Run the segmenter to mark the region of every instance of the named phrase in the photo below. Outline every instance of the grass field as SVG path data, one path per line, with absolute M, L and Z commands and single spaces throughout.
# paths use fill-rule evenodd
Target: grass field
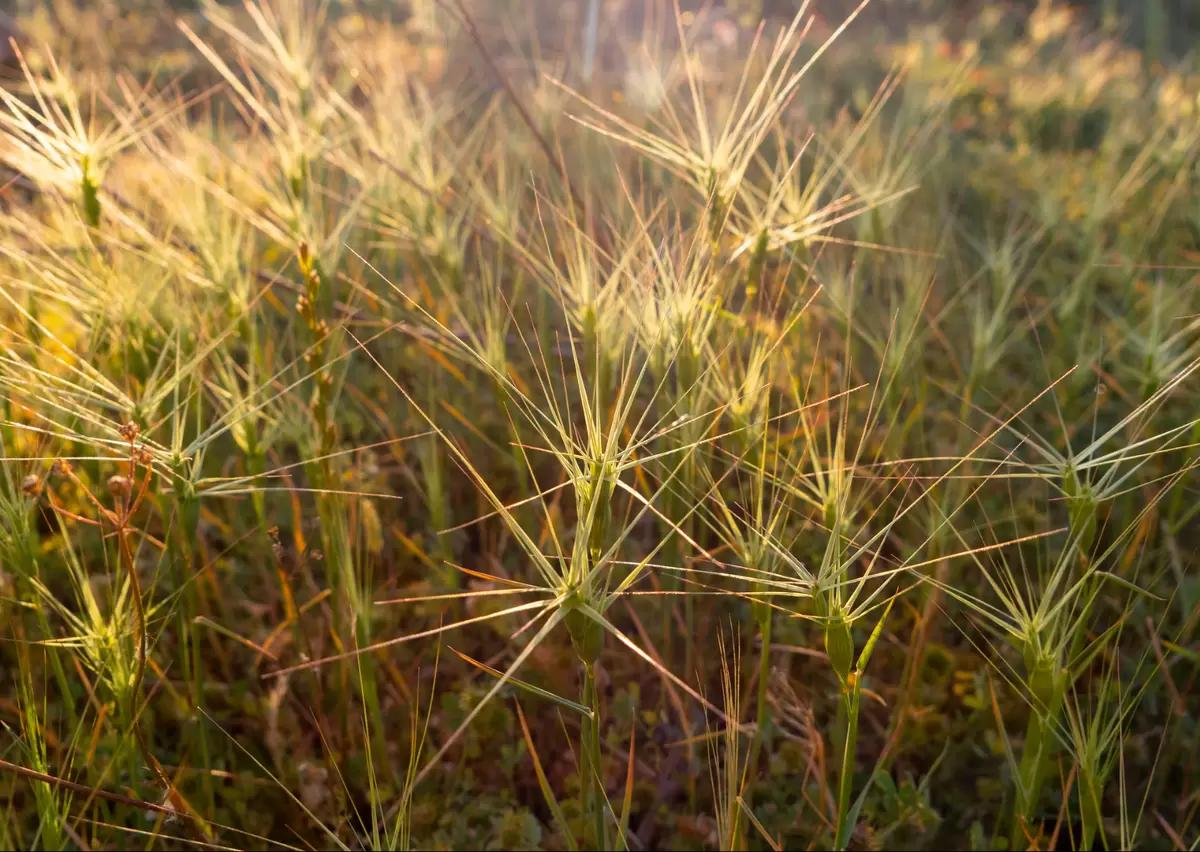
M 0 842 L 6 848 L 1200 849 L 1200 68 L 1164 4 L 1021 4 L 851 3 L 490 2 L 153 4 L 21 0 L 0 94 Z

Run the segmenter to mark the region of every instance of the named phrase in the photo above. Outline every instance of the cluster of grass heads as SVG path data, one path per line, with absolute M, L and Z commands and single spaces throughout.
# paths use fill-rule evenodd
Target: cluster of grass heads
M 1027 14 L 985 3 L 971 18 L 903 20 L 863 1 L 833 15 L 816 3 L 777 19 L 752 2 L 691 9 L 660 3 L 347 3 L 250 0 L 165 12 L 155 4 L 24 4 L 0 110 L 0 843 L 15 848 L 924 848 L 1194 848 L 1200 835 L 1200 288 L 1200 75 L 1187 60 L 1166 68 L 1049 1 Z

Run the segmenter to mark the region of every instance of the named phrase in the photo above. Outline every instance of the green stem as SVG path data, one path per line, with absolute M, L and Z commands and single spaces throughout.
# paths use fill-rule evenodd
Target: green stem
M 853 780 L 858 730 L 859 712 L 861 701 L 861 678 L 857 672 L 851 675 L 843 689 L 843 709 L 846 724 L 838 786 L 837 809 L 837 824 L 834 849 L 843 850 L 847 848 L 854 825 L 849 816 L 853 786 Z
M 1061 674 L 1048 695 L 1038 696 L 1045 704 L 1033 710 L 1028 721 L 1018 771 L 1018 780 L 1010 838 L 1012 848 L 1023 848 L 1028 842 L 1026 830 L 1034 821 L 1054 749 L 1055 741 L 1054 726 L 1061 708 L 1063 695 Z
M 1045 761 L 1044 750 L 1046 721 L 1042 714 L 1035 711 L 1028 721 L 1021 759 L 1018 770 L 1018 783 L 1012 824 L 1010 832 L 1010 845 L 1014 848 L 1023 848 L 1027 843 L 1026 828 L 1032 824 L 1035 809 L 1040 798 L 1040 779 Z
M 189 707 L 184 709 L 190 720 L 191 744 L 199 753 L 197 758 L 203 766 L 210 766 L 211 752 L 208 726 L 195 717 L 195 709 L 204 705 L 204 666 L 199 625 L 194 622 L 202 610 L 198 600 L 197 578 L 193 576 L 196 564 L 195 552 L 199 523 L 199 501 L 192 482 L 182 464 L 178 464 L 173 472 L 172 483 L 175 519 L 175 583 L 180 592 L 177 627 L 184 666 L 184 679 L 187 686 Z M 212 779 L 209 773 L 200 773 L 201 807 L 211 809 L 215 796 Z
M 599 850 L 608 848 L 605 835 L 605 797 L 600 774 L 599 700 L 595 677 L 594 664 L 581 660 L 583 664 L 583 679 L 581 703 L 590 709 L 590 715 L 584 718 L 581 727 L 581 780 L 581 788 L 585 821 L 585 843 L 587 848 Z
M 1080 849 L 1093 849 L 1098 831 L 1100 831 L 1102 815 L 1100 802 L 1102 791 L 1090 772 L 1081 767 L 1079 794 L 1082 843 Z M 1100 836 L 1102 846 L 1107 850 L 1108 844 L 1101 831 Z
M 768 697 L 771 643 L 773 621 L 771 609 L 765 604 L 760 605 L 766 610 L 759 618 L 760 653 L 756 700 L 756 723 L 755 732 L 747 765 L 752 771 L 756 767 L 764 742 L 770 719 Z

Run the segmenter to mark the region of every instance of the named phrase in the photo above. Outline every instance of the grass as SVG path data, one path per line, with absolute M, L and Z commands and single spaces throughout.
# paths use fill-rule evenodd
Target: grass
M 1055 2 L 896 18 L 881 3 L 729 4 L 415 2 L 404 10 L 367 3 L 250 0 L 173 9 L 18 3 L 19 38 L 0 88 L 0 842 L 18 848 L 943 848 L 1195 848 L 1200 839 L 1200 782 L 1195 764 L 1200 646 L 1199 501 L 1200 248 L 1193 201 L 1200 181 L 1200 76 L 1193 56 L 1167 57 L 1161 4 L 1122 31 L 1120 3 L 1091 17 Z

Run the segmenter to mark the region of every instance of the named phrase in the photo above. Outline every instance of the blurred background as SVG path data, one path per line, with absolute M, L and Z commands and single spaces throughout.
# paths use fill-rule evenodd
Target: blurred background
M 946 22 L 955 18 L 965 22 L 986 10 L 1031 11 L 1040 4 L 1066 7 L 1084 16 L 1107 33 L 1118 34 L 1128 42 L 1154 56 L 1178 56 L 1190 50 L 1200 29 L 1200 2 L 1193 0 L 1018 0 L 874 0 L 865 13 L 900 34 L 912 26 L 935 21 Z M 537 9 L 539 19 L 550 21 L 563 18 L 587 19 L 590 14 L 602 20 L 643 7 L 660 6 L 669 10 L 669 0 L 498 0 L 484 5 L 497 12 L 504 10 L 524 16 L 531 8 Z M 745 23 L 766 17 L 790 18 L 799 6 L 798 0 L 680 0 L 681 9 L 723 8 Z M 436 4 L 436 0 L 401 2 L 394 0 L 330 0 L 329 7 L 342 12 L 360 12 L 402 18 Z M 204 0 L 98 0 L 87 5 L 109 16 L 125 13 L 199 9 Z M 36 0 L 5 0 L 0 3 L 0 15 L 8 14 L 10 26 L 13 19 L 53 9 L 58 16 L 76 14 L 75 4 L 60 1 L 47 3 Z M 832 19 L 839 19 L 858 5 L 858 0 L 814 0 L 812 8 Z M 220 0 L 225 5 L 235 5 L 239 0 Z

